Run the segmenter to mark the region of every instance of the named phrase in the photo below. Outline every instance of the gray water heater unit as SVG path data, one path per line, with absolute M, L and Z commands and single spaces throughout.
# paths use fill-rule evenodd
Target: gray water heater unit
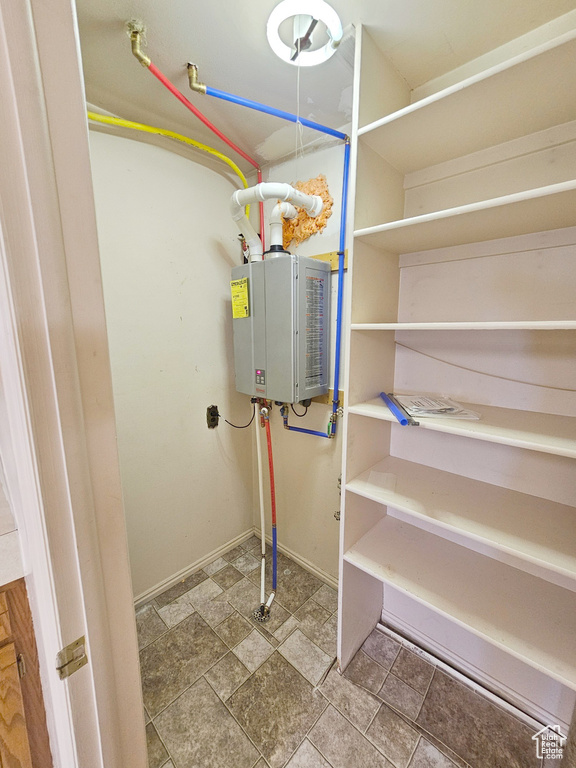
M 326 393 L 329 387 L 328 374 L 329 344 L 330 280 L 331 268 L 329 263 L 281 251 L 261 261 L 255 261 L 232 269 L 232 289 L 235 378 L 237 391 L 253 396 L 288 403 L 295 403 Z

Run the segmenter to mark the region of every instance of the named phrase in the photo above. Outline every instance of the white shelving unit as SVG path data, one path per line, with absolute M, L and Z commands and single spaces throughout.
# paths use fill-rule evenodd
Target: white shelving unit
M 400 253 L 432 249 L 553 229 L 557 229 L 573 225 L 576 205 L 576 181 L 560 183 L 449 209 L 382 224 L 357 230 L 354 235 L 366 244 Z
M 451 620 L 462 625 L 478 636 L 542 671 L 559 682 L 576 687 L 576 660 L 574 654 L 574 637 L 576 633 L 576 615 L 573 609 L 573 593 L 556 589 L 548 583 L 477 554 L 442 538 L 432 542 L 430 535 L 420 529 L 387 516 L 374 527 L 346 553 L 346 560 L 372 577 L 396 587 Z M 539 604 L 538 613 L 532 609 L 536 598 Z M 495 594 L 501 607 L 495 604 Z
M 446 418 L 420 419 L 418 427 L 424 430 L 432 430 L 454 435 L 461 435 L 470 439 L 477 439 L 576 459 L 576 418 L 500 408 L 472 403 L 462 403 L 466 408 L 482 414 L 479 420 L 465 420 Z M 395 418 L 381 399 L 379 398 L 349 406 L 349 413 L 395 423 Z
M 429 167 L 550 128 L 576 119 L 573 85 L 576 78 L 576 30 L 569 30 L 565 34 L 534 49 L 525 52 L 441 91 L 358 128 L 358 136 L 380 154 L 394 159 L 394 166 L 404 173 Z M 452 121 L 447 132 L 447 119 Z
M 354 132 L 356 225 L 349 271 L 351 282 L 341 544 L 339 662 L 344 669 L 377 621 L 383 620 L 542 720 L 567 723 L 576 697 L 576 305 L 576 29 L 410 105 L 410 95 L 366 32 L 360 30 Z M 420 419 L 420 426 L 401 427 L 379 396 L 379 392 L 434 392 L 452 397 L 480 414 L 480 420 Z

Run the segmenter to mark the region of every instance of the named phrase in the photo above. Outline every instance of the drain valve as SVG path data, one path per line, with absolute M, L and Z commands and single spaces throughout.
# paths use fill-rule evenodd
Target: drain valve
M 263 623 L 268 621 L 270 617 L 270 609 L 275 597 L 275 590 L 272 590 L 268 599 L 267 603 L 262 603 L 253 613 L 253 618 L 257 621 Z
M 268 621 L 270 617 L 270 608 L 265 604 L 261 604 L 253 613 L 253 618 L 260 623 L 264 623 Z

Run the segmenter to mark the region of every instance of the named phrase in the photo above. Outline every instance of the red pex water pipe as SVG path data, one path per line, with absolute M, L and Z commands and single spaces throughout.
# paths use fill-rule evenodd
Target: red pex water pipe
M 251 164 L 257 171 L 258 184 L 262 181 L 262 173 L 258 163 L 220 131 L 210 120 L 187 99 L 165 75 L 150 61 L 147 67 L 152 74 L 188 109 L 216 135 L 226 144 Z M 265 250 L 264 221 L 264 209 L 263 202 L 259 203 L 260 223 L 260 238 L 262 242 L 263 250 Z
M 272 450 L 270 424 L 269 417 L 265 417 L 265 422 L 267 442 L 269 465 L 271 504 L 272 526 L 272 541 L 273 557 L 272 580 L 272 589 L 275 593 L 277 585 L 277 542 L 276 519 L 276 506 L 275 489 L 274 472 Z

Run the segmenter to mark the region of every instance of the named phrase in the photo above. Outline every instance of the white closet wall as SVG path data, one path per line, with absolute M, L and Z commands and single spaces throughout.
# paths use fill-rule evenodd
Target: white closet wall
M 576 329 L 576 35 L 569 15 L 556 37 L 410 104 L 410 94 L 366 33 L 360 32 L 356 114 L 356 209 L 349 342 L 344 508 L 341 541 L 341 616 L 339 662 L 344 668 L 379 618 L 545 722 L 569 723 L 576 687 L 576 399 L 575 387 Z M 416 427 L 400 427 L 380 398 L 379 392 L 428 392 L 448 395 L 480 412 L 480 421 L 429 420 Z
M 240 425 L 250 419 L 250 403 L 235 392 L 232 356 L 232 326 L 229 288 L 230 270 L 241 258 L 236 229 L 229 215 L 229 199 L 237 183 L 226 175 L 156 146 L 91 131 L 91 155 L 114 389 L 119 448 L 134 591 L 135 597 L 144 596 L 252 528 L 252 430 L 234 430 L 222 421 L 216 430 L 206 428 L 206 407 L 215 403 L 226 418 Z

